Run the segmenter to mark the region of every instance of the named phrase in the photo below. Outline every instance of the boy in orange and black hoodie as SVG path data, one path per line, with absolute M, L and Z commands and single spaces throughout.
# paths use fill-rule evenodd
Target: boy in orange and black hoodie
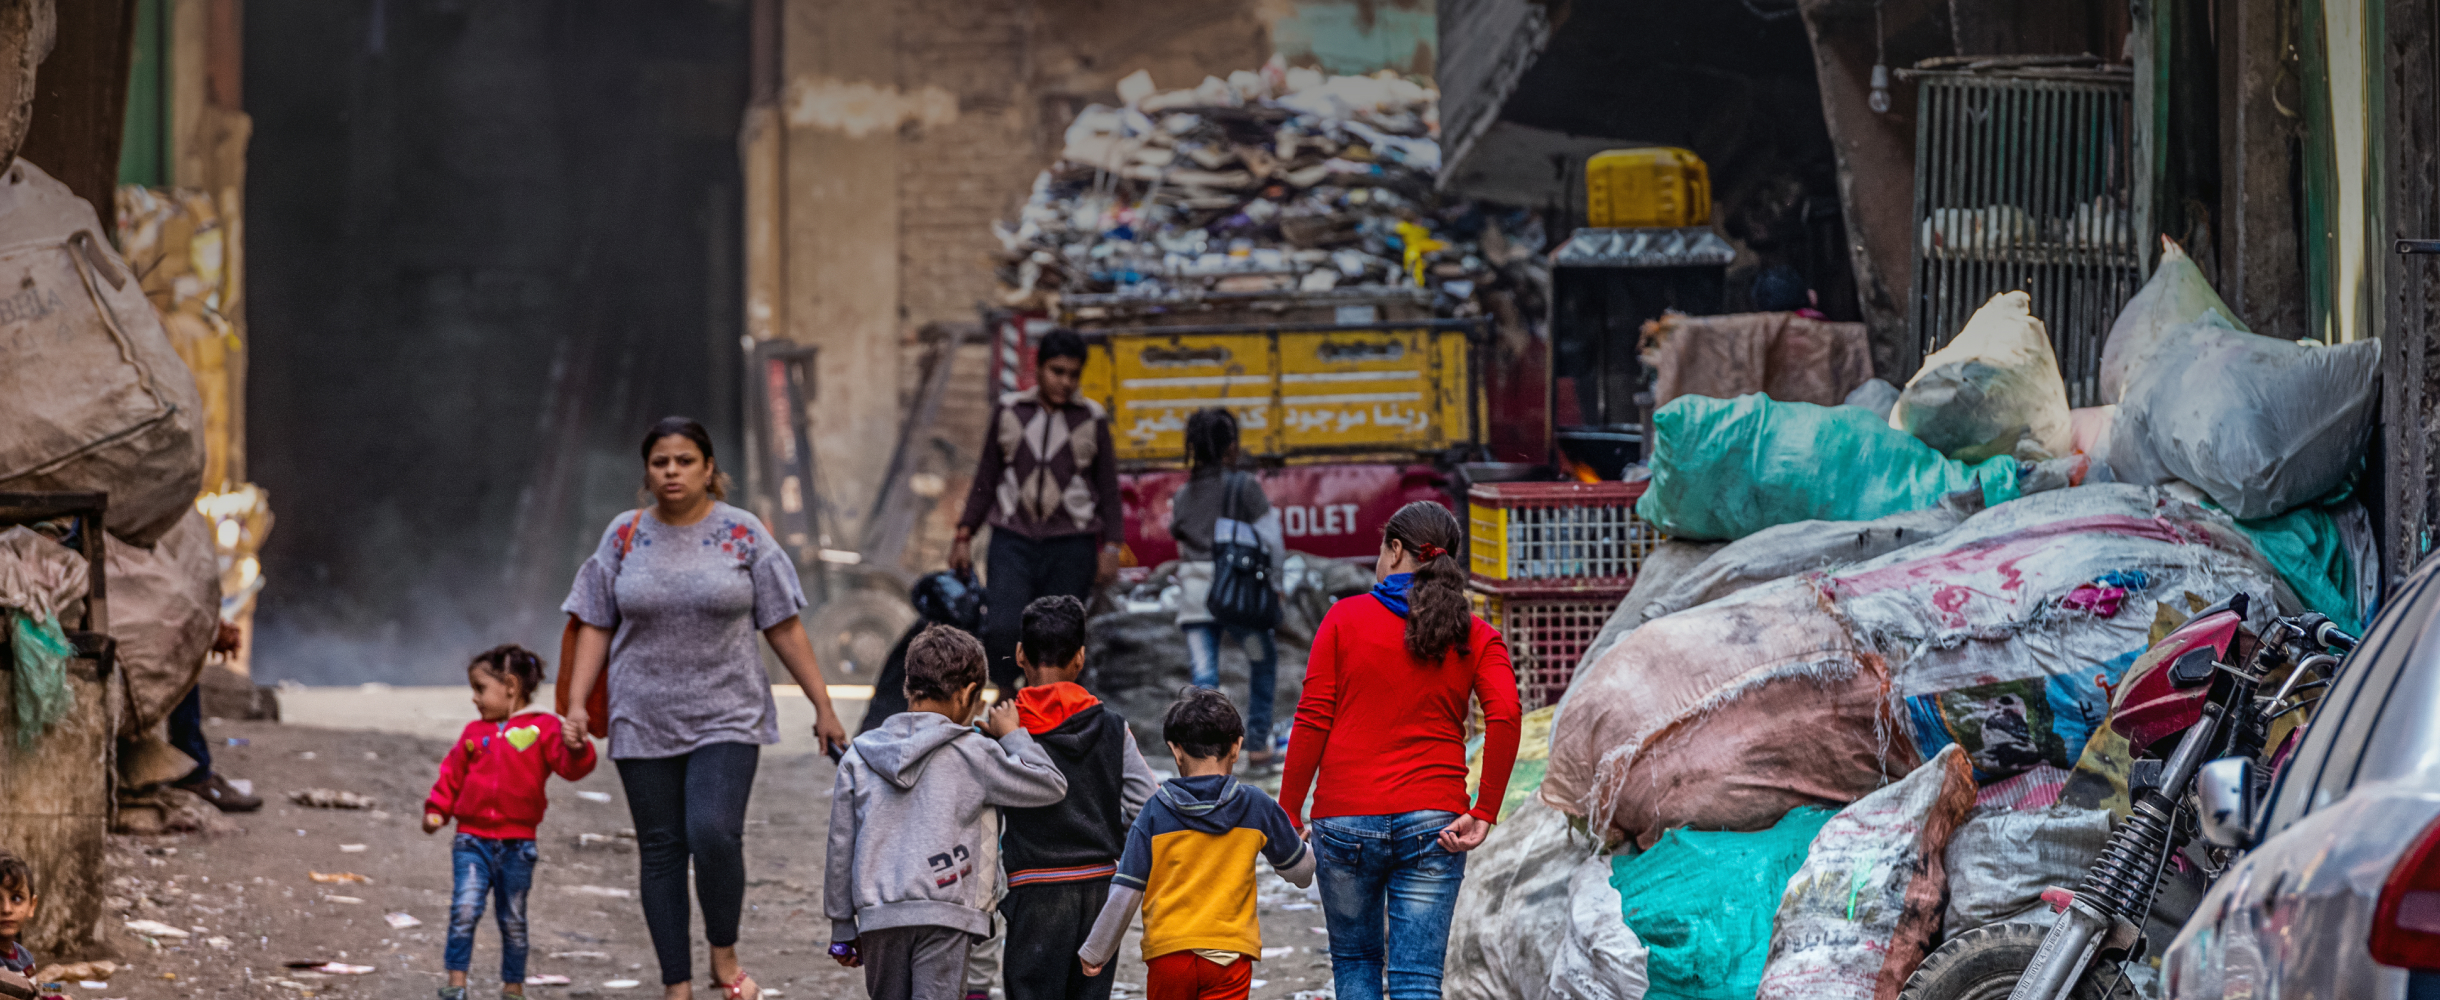
M 1033 600 L 1023 611 L 1016 659 L 1027 684 L 1016 696 L 1020 724 L 1048 754 L 1069 782 L 1064 800 L 1052 806 L 1004 809 L 1003 855 L 1009 889 L 999 908 L 1009 927 L 1024 933 L 1008 935 L 1003 962 L 1006 1000 L 1106 1000 L 1112 989 L 1112 969 L 1087 978 L 1074 958 L 1107 899 L 1116 865 L 1135 817 L 1159 786 L 1124 719 L 1075 682 L 1084 670 L 1085 609 L 1075 597 L 1060 595 Z

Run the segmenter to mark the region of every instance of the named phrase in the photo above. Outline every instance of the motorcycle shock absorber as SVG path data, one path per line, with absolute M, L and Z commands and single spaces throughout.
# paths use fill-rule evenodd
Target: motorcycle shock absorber
M 2219 704 L 2206 707 L 2201 718 L 2184 736 L 2163 769 L 2161 787 L 2146 789 L 2134 802 L 2127 818 L 2115 829 L 2077 891 L 2077 898 L 2112 916 L 2140 924 L 2149 909 L 2166 856 L 2176 848 L 2177 796 L 2182 795 L 2209 749 L 2217 744 L 2225 711 Z

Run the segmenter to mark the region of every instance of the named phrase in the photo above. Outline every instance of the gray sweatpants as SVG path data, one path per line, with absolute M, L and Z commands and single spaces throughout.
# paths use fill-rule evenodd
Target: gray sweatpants
M 858 940 L 858 951 L 863 965 L 868 993 L 872 1000 L 963 1000 L 967 957 L 975 939 L 963 930 L 937 926 L 911 926 L 862 932 Z

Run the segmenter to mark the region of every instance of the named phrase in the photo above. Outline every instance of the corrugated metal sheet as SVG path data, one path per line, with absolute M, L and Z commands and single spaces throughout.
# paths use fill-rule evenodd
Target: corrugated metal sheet
M 1725 266 L 1735 258 L 1735 249 L 1708 227 L 1577 229 L 1553 257 L 1554 267 L 1607 267 L 1640 268 L 1710 265 Z

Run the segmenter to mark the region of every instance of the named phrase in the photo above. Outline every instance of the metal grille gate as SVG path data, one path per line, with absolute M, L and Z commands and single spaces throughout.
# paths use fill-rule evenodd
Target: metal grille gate
M 2006 72 L 1916 71 L 1905 74 L 1918 83 L 1919 107 L 1916 149 L 1912 317 L 1915 344 L 1926 355 L 1954 337 L 1973 313 L 1995 294 L 2021 289 L 2031 294 L 2033 315 L 2046 322 L 2073 407 L 2096 405 L 2101 348 L 2113 318 L 2143 281 L 2131 209 L 2131 81 L 2125 73 L 2051 70 Z

